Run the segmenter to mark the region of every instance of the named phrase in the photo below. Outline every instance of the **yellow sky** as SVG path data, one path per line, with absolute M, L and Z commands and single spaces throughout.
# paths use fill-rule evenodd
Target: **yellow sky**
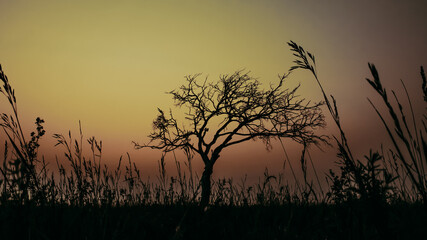
M 365 97 L 375 96 L 364 80 L 369 75 L 367 61 L 376 63 L 389 88 L 400 89 L 399 79 L 404 78 L 411 92 L 418 90 L 420 65 L 427 65 L 427 51 L 426 4 L 421 1 L 374 1 L 295 1 L 257 1 L 253 0 L 213 1 L 39 1 L 0 0 L 0 62 L 17 92 L 19 109 L 25 128 L 30 131 L 35 118 L 39 116 L 45 120 L 48 134 L 45 138 L 43 148 L 47 157 L 51 157 L 52 133 L 67 133 L 69 128 L 77 135 L 78 120 L 82 121 L 85 137 L 94 135 L 104 141 L 106 161 L 116 161 L 120 155 L 129 152 L 148 174 L 152 172 L 161 153 L 148 150 L 134 151 L 130 141 L 144 142 L 151 129 L 151 123 L 157 113 L 157 107 L 164 109 L 173 108 L 171 97 L 164 93 L 184 84 L 184 75 L 202 73 L 214 81 L 221 74 L 247 69 L 264 84 L 277 81 L 277 74 L 286 72 L 294 59 L 285 42 L 295 40 L 316 55 L 320 77 L 327 91 L 336 97 L 340 108 L 344 126 L 357 152 L 367 155 L 369 148 L 379 148 L 379 136 L 384 133 Z M 268 154 L 260 141 L 235 147 L 223 154 L 215 170 L 219 177 L 246 174 L 253 176 L 261 175 L 265 167 L 276 168 L 281 165 L 283 153 L 277 146 Z M 302 83 L 301 95 L 308 99 L 319 100 L 321 95 L 312 78 L 305 74 L 295 74 L 292 81 Z M 316 158 L 323 171 L 332 166 L 334 150 L 329 149 L 329 155 L 319 154 Z M 8 111 L 4 98 L 0 104 L 3 113 Z M 335 128 L 331 123 L 329 128 L 332 133 Z M 299 158 L 294 150 L 295 163 Z

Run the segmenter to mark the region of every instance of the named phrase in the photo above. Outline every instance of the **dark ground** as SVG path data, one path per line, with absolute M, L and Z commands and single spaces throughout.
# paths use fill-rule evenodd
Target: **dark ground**
M 341 205 L 307 205 L 228 207 L 224 206 L 214 206 L 204 211 L 194 206 L 152 206 L 130 207 L 80 207 L 58 206 L 41 207 L 21 206 L 0 206 L 0 239 L 426 239 L 427 220 L 427 211 L 422 205 L 412 204 L 396 204 L 392 206 L 369 208 L 356 203 Z

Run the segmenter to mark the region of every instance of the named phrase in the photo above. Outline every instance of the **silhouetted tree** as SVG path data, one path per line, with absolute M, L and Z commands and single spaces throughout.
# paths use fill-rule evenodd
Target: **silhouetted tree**
M 148 147 L 169 152 L 177 149 L 181 149 L 190 154 L 198 154 L 204 162 L 204 169 L 201 179 L 201 205 L 206 206 L 209 202 L 211 191 L 211 177 L 215 162 L 219 159 L 221 151 L 225 148 L 251 140 L 261 139 L 269 150 L 271 146 L 271 140 L 275 138 L 289 138 L 306 146 L 312 143 L 316 144 L 325 140 L 323 136 L 319 136 L 314 133 L 315 128 L 324 127 L 324 117 L 320 110 L 321 103 L 312 103 L 299 98 L 296 93 L 300 85 L 291 89 L 284 88 L 285 81 L 289 74 L 279 75 L 278 85 L 270 85 L 268 90 L 261 89 L 260 84 L 257 80 L 246 73 L 239 71 L 231 75 L 221 75 L 218 82 L 197 81 L 198 75 L 186 76 L 186 83 L 177 90 L 169 92 L 179 107 L 187 107 L 185 120 L 191 124 L 188 128 L 178 123 L 172 112 L 168 116 L 158 108 L 159 114 L 153 123 L 154 132 L 148 137 L 152 140 L 147 144 L 141 145 L 134 143 L 137 149 Z

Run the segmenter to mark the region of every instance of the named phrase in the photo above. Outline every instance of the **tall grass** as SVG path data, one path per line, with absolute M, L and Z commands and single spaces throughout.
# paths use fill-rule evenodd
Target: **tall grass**
M 381 83 L 378 71 L 374 64 L 368 64 L 374 80 L 366 78 L 367 81 L 380 96 L 393 122 L 391 123 L 386 122 L 384 116 L 370 99 L 370 103 L 381 120 L 393 145 L 393 152 L 396 156 L 398 161 L 403 165 L 405 173 L 409 176 L 411 182 L 426 205 L 427 205 L 427 181 L 425 164 L 427 164 L 427 147 L 425 137 L 427 130 L 425 120 L 427 119 L 425 114 L 422 119 L 417 119 L 415 116 L 411 100 L 405 85 L 403 81 L 401 81 L 404 90 L 410 107 L 408 116 L 412 117 L 412 122 L 408 120 L 402 105 L 395 92 L 391 91 L 395 101 L 397 108 L 393 106 L 388 96 L 388 93 Z M 426 79 L 423 67 L 422 66 L 420 72 L 422 80 L 422 88 L 424 96 L 424 101 L 427 102 L 426 93 Z M 418 125 L 418 120 L 421 120 L 422 125 L 421 129 Z
M 110 169 L 102 160 L 103 149 L 102 142 L 93 137 L 84 139 L 81 127 L 77 139 L 69 131 L 67 135 L 55 134 L 56 147 L 63 149 L 64 155 L 56 157 L 56 171 L 49 169 L 43 157 L 38 155 L 39 141 L 45 135 L 44 122 L 40 117 L 35 120 L 36 129 L 27 136 L 21 126 L 15 92 L 0 65 L 0 75 L 3 85 L 0 90 L 10 104 L 12 114 L 2 114 L 0 125 L 6 138 L 3 163 L 0 167 L 0 205 L 16 204 L 84 206 L 195 205 L 200 199 L 200 178 L 193 172 L 191 155 L 182 163 L 174 156 L 177 174 L 171 177 L 166 171 L 165 155 L 159 161 L 157 179 L 142 181 L 141 172 L 128 154 L 119 158 L 116 168 Z M 248 186 L 245 179 L 216 179 L 213 184 L 211 205 L 230 206 L 305 204 L 341 203 L 357 200 L 374 202 L 384 204 L 399 201 L 410 202 L 421 201 L 427 204 L 426 153 L 426 114 L 420 119 L 415 117 L 411 100 L 402 81 L 410 108 L 407 114 L 395 92 L 391 92 L 397 108 L 391 103 L 388 93 L 382 85 L 378 72 L 373 64 L 369 65 L 373 79 L 366 80 L 379 95 L 392 120 L 389 124 L 378 106 L 369 101 L 377 113 L 393 144 L 391 148 L 370 151 L 363 159 L 357 159 L 352 152 L 342 125 L 336 101 L 332 95 L 328 96 L 319 79 L 314 55 L 306 51 L 293 41 L 288 44 L 296 57 L 295 64 L 290 70 L 304 69 L 311 72 L 323 95 L 327 108 L 340 134 L 332 137 L 336 144 L 339 168 L 338 172 L 331 171 L 327 176 L 330 188 L 323 191 L 317 172 L 315 172 L 320 191 L 316 192 L 312 183 L 308 183 L 306 173 L 304 179 L 305 186 L 301 186 L 294 174 L 295 185 L 289 185 L 284 175 L 270 175 L 267 170 L 257 184 Z M 424 101 L 427 101 L 427 82 L 423 68 L 420 69 Z M 308 152 L 302 159 L 302 170 L 306 169 L 305 157 L 309 157 L 312 163 L 311 157 Z M 87 153 L 82 149 L 90 149 Z
M 306 51 L 292 40 L 288 44 L 296 57 L 295 64 L 290 70 L 302 69 L 310 71 L 314 77 L 323 95 L 324 100 L 335 124 L 339 131 L 339 135 L 334 137 L 338 150 L 340 173 L 339 177 L 332 170 L 328 176 L 332 183 L 329 194 L 335 202 L 339 202 L 354 199 L 370 200 L 384 202 L 394 196 L 396 191 L 404 192 L 400 196 L 407 200 L 406 196 L 411 195 L 413 200 L 421 200 L 427 205 L 426 186 L 426 175 L 425 168 L 427 151 L 424 137 L 426 133 L 425 114 L 419 120 L 415 116 L 410 97 L 402 80 L 402 82 L 410 107 L 408 116 L 412 118 L 413 127 L 411 131 L 404 109 L 394 91 L 392 91 L 397 107 L 393 107 L 388 97 L 386 89 L 382 86 L 377 69 L 372 63 L 368 65 L 374 80 L 367 78 L 367 81 L 381 97 L 393 122 L 387 123 L 377 107 L 368 99 L 370 103 L 380 118 L 393 144 L 389 150 L 392 157 L 385 158 L 377 151 L 371 152 L 362 160 L 356 159 L 353 155 L 341 123 L 336 101 L 332 95 L 328 96 L 319 79 L 314 55 Z M 426 79 L 424 71 L 421 66 L 422 88 L 425 102 L 426 100 Z M 417 191 L 415 196 L 406 188 L 405 179 L 409 175 L 413 188 Z M 416 123 L 420 120 L 424 128 L 420 128 Z M 394 184 L 397 178 L 400 184 Z M 399 169 L 399 165 L 404 167 Z

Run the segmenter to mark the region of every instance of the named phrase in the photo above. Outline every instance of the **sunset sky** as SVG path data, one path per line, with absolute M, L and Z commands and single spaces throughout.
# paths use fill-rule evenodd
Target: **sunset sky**
M 277 75 L 285 73 L 292 65 L 293 57 L 286 43 L 291 40 L 297 42 L 316 56 L 319 77 L 328 93 L 334 95 L 337 100 L 344 129 L 357 156 L 368 154 L 370 148 L 379 149 L 382 142 L 386 145 L 385 131 L 368 102 L 367 96 L 380 105 L 379 99 L 364 79 L 370 76 L 367 62 L 375 63 L 386 88 L 395 90 L 404 99 L 400 78 L 404 80 L 411 94 L 417 113 L 425 112 L 425 106 L 421 99 L 419 67 L 427 64 L 427 2 L 422 0 L 402 1 L 344 1 L 340 0 L 322 1 L 272 0 L 158 1 L 44 1 L 0 0 L 0 62 L 16 92 L 21 120 L 28 135 L 34 128 L 35 117 L 42 117 L 46 122 L 47 136 L 43 138 L 41 152 L 49 162 L 60 149 L 54 149 L 53 133 L 67 134 L 69 129 L 77 137 L 79 119 L 82 123 L 84 138 L 95 136 L 104 143 L 104 160 L 114 165 L 122 154 L 129 153 L 145 175 L 154 175 L 161 152 L 153 150 L 134 150 L 131 141 L 146 142 L 152 129 L 152 121 L 156 117 L 158 108 L 180 112 L 173 104 L 171 96 L 164 93 L 184 85 L 184 76 L 199 73 L 214 81 L 219 75 L 245 69 L 265 85 L 278 82 Z M 225 150 L 214 171 L 215 176 L 240 178 L 245 174 L 256 180 L 267 166 L 273 174 L 279 172 L 283 162 L 283 150 L 275 143 L 272 151 L 268 152 L 260 140 Z M 321 101 L 321 93 L 313 78 L 305 72 L 298 72 L 291 76 L 291 85 L 301 83 L 300 95 L 308 100 Z M 324 153 L 313 148 L 311 156 L 321 173 L 334 166 L 336 149 L 324 146 Z M 300 146 L 286 141 L 286 147 L 296 168 L 299 160 Z M 1 112 L 10 113 L 6 98 L 2 97 L 0 101 Z M 331 121 L 325 131 L 331 134 L 337 131 Z M 168 167 L 174 167 L 172 158 L 168 157 Z M 196 168 L 201 166 L 199 159 L 195 159 Z M 5 136 L 0 133 L 0 140 L 4 142 Z

